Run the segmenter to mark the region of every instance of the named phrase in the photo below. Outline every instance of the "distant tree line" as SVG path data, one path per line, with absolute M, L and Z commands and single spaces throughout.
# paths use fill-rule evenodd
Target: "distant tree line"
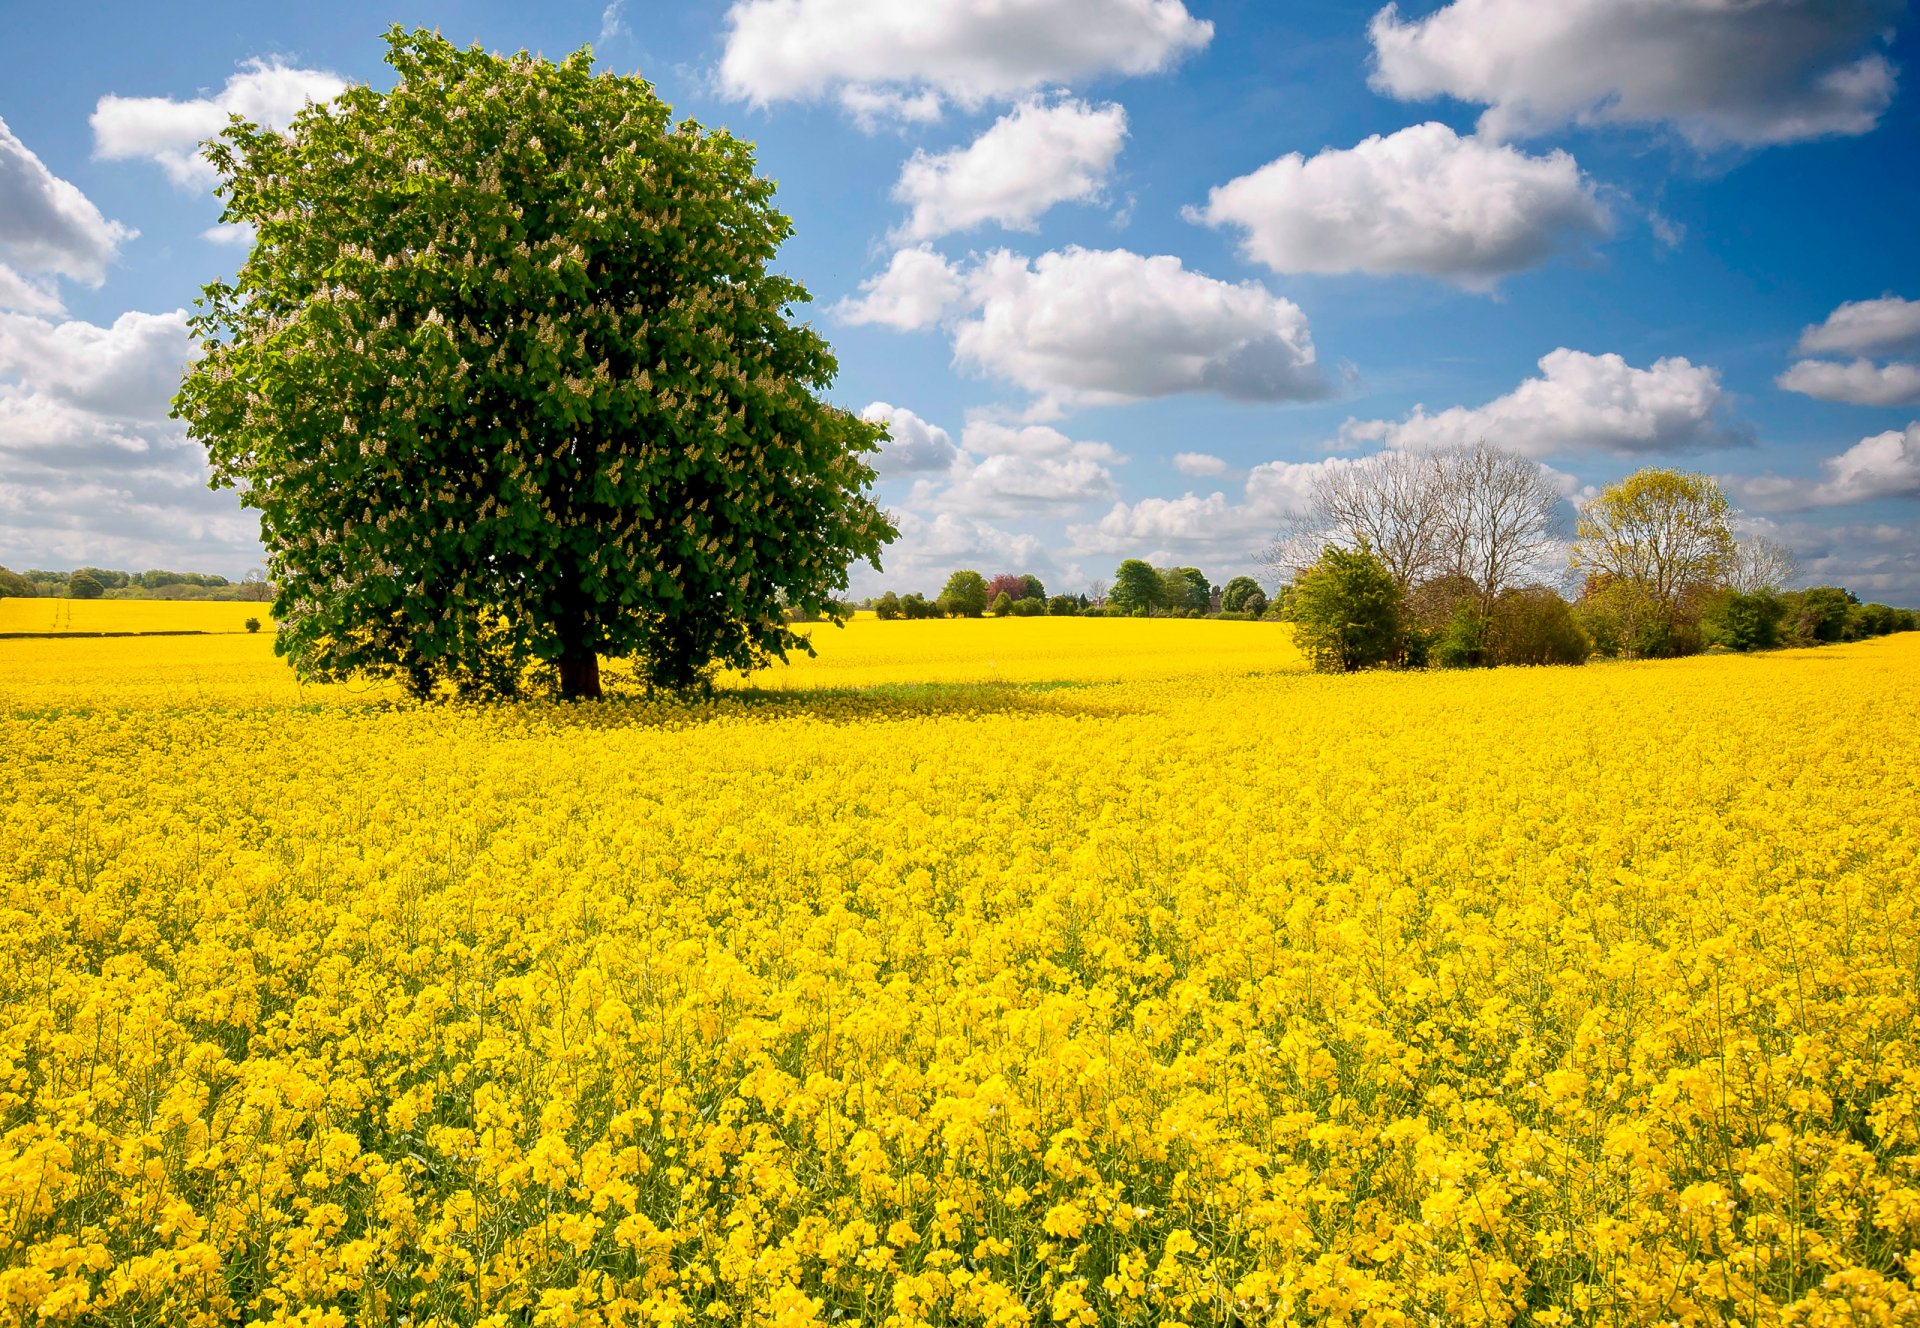
M 872 600 L 870 606 L 880 620 L 999 616 L 1143 616 L 1206 617 L 1247 620 L 1260 618 L 1268 609 L 1267 595 L 1252 577 L 1237 576 L 1216 588 L 1201 570 L 1193 567 L 1157 568 L 1135 558 L 1121 562 L 1109 592 L 1096 582 L 1095 593 L 1048 595 L 1041 579 L 1031 573 L 1004 573 L 989 579 L 971 568 L 952 572 L 940 594 L 931 601 L 918 593 L 900 594 L 889 591 Z
M 264 603 L 273 598 L 274 588 L 259 571 L 250 572 L 239 583 L 217 574 L 155 570 L 131 572 L 87 566 L 67 572 L 36 569 L 21 573 L 0 566 L 0 597 L 94 599 L 220 600 Z
M 1297 643 L 1319 669 L 1342 671 L 1379 667 L 1581 664 L 1593 656 L 1660 659 L 1717 648 L 1741 651 L 1855 639 L 1915 628 L 1914 612 L 1866 603 L 1840 587 L 1784 588 L 1796 570 L 1790 551 L 1770 540 L 1736 540 L 1733 507 L 1709 477 L 1664 469 L 1645 469 L 1603 490 L 1580 510 L 1568 545 L 1567 574 L 1580 590 L 1572 603 L 1540 578 L 1561 544 L 1560 496 L 1535 462 L 1483 444 L 1422 454 L 1382 454 L 1326 474 L 1316 483 L 1304 512 L 1267 553 L 1265 560 L 1285 577 L 1274 611 L 1295 624 Z

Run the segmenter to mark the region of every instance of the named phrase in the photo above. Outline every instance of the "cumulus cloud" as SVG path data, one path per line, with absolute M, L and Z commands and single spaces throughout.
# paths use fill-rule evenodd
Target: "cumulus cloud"
M 1126 460 L 1105 442 L 1077 440 L 1049 426 L 1010 424 L 985 418 L 969 421 L 943 472 L 917 482 L 908 503 L 921 509 L 997 519 L 1068 515 L 1090 502 L 1111 500 L 1118 491 L 1110 468 Z
M 1573 158 L 1562 150 L 1537 157 L 1486 139 L 1460 137 L 1444 124 L 1426 122 L 1387 136 L 1374 135 L 1351 149 L 1328 149 L 1310 158 L 1294 152 L 1211 191 L 1206 206 L 1188 211 L 1190 220 L 1242 230 L 1245 256 L 1279 272 L 1418 274 L 1484 292 L 1505 276 L 1539 265 L 1572 240 L 1607 233 L 1612 220 Z
M 860 412 L 861 419 L 888 424 L 890 436 L 874 464 L 879 477 L 884 480 L 930 473 L 945 473 L 959 454 L 947 430 L 930 423 L 908 409 L 876 401 Z
M 150 160 L 159 164 L 173 183 L 186 188 L 202 188 L 214 183 L 217 174 L 201 153 L 200 144 L 224 131 L 232 114 L 272 129 L 284 129 L 307 103 L 323 103 L 336 97 L 348 84 L 329 71 L 291 67 L 277 60 L 255 60 L 247 61 L 217 94 L 182 101 L 164 97 L 102 96 L 91 118 L 96 157 L 111 160 Z
M 1204 495 L 1190 492 L 1174 498 L 1148 497 L 1132 503 L 1116 502 L 1097 521 L 1069 526 L 1067 533 L 1073 553 L 1088 556 L 1141 556 L 1153 561 L 1198 560 L 1236 569 L 1249 568 L 1285 520 L 1306 508 L 1316 480 L 1326 473 L 1359 465 L 1356 459 L 1335 456 L 1309 462 L 1272 461 L 1252 467 L 1237 498 L 1220 489 Z
M 1678 357 L 1662 358 L 1646 369 L 1633 368 L 1618 354 L 1595 355 L 1559 347 L 1537 361 L 1542 374 L 1480 407 L 1453 407 L 1430 415 L 1421 405 L 1402 421 L 1350 421 L 1341 431 L 1347 441 L 1377 442 L 1399 450 L 1471 444 L 1480 440 L 1534 457 L 1592 451 L 1641 456 L 1734 445 L 1744 436 L 1723 421 L 1729 402 L 1716 370 Z
M 1173 465 L 1180 473 L 1195 477 L 1217 476 L 1226 473 L 1228 465 L 1224 459 L 1209 454 L 1190 452 L 1179 452 L 1173 459 Z
M 1011 229 L 1030 230 L 1040 215 L 1058 203 L 1098 201 L 1127 135 L 1126 113 L 1117 103 L 1097 107 L 1071 98 L 1053 103 L 1031 98 L 997 121 L 968 146 L 935 155 L 919 151 L 906 163 L 892 196 L 911 206 L 912 212 L 897 234 L 901 239 L 927 239 L 992 223 Z
M 1790 510 L 1837 506 L 1885 498 L 1920 498 L 1920 421 L 1899 430 L 1891 430 L 1864 438 L 1844 452 L 1821 461 L 1822 479 L 1811 485 L 1801 479 L 1772 475 L 1727 477 L 1727 483 L 1744 501 L 1767 510 Z
M 1823 400 L 1870 406 L 1894 406 L 1920 403 L 1920 365 L 1904 362 L 1889 362 L 1881 366 L 1861 357 L 1850 362 L 1808 359 L 1799 361 L 1776 379 L 1776 384 L 1783 389 Z
M 1864 354 L 1912 344 L 1920 344 L 1920 300 L 1910 300 L 1889 295 L 1877 299 L 1842 303 L 1821 324 L 1805 328 L 1796 349 L 1803 354 L 1839 353 L 1844 354 Z
M 877 324 L 904 331 L 929 327 L 964 305 L 967 284 L 959 270 L 926 245 L 896 251 L 884 272 L 860 284 L 861 296 L 842 299 L 830 311 L 838 320 L 853 325 Z
M 924 113 L 928 93 L 970 106 L 1105 74 L 1138 75 L 1161 71 L 1211 40 L 1212 23 L 1193 18 L 1180 0 L 945 0 L 937 4 L 876 0 L 736 0 L 727 13 L 727 39 L 718 70 L 718 84 L 727 95 L 759 105 L 838 93 L 872 115 L 887 108 L 886 95 L 902 98 L 899 104 Z
M 1377 12 L 1368 29 L 1374 50 L 1371 83 L 1381 92 L 1406 100 L 1448 96 L 1485 105 L 1480 128 L 1496 137 L 1533 135 L 1571 124 L 1666 124 L 1699 147 L 1768 145 L 1869 132 L 1894 97 L 1895 67 L 1874 47 L 1905 11 L 1905 0 L 1659 0 L 1456 0 L 1423 18 L 1403 19 L 1394 3 Z
M 1042 413 L 1080 405 L 1112 404 L 1184 393 L 1210 393 L 1241 401 L 1312 400 L 1330 395 L 1331 386 L 1316 359 L 1306 316 L 1298 306 L 1253 282 L 1230 284 L 1185 269 L 1177 257 L 1082 249 L 1076 246 L 1032 259 L 997 250 L 981 261 L 969 277 L 970 314 L 953 329 L 957 362 L 1035 392 Z
M 243 567 L 259 560 L 257 521 L 244 513 L 231 491 L 209 492 L 204 456 L 166 412 L 191 348 L 184 309 L 162 314 L 124 313 L 111 326 L 0 314 L 0 563 L 58 566 L 62 561 L 154 565 L 194 563 L 212 570 Z
M 35 313 L 58 313 L 61 302 L 49 277 L 64 277 L 98 288 L 123 243 L 138 233 L 105 217 L 77 187 L 55 175 L 0 118 L 0 307 Z
M 900 509 L 891 513 L 900 536 L 882 552 L 884 571 L 876 572 L 862 562 L 850 569 L 852 594 L 877 594 L 881 589 L 916 590 L 929 595 L 937 593 L 951 572 L 961 567 L 984 569 L 989 576 L 1003 568 L 1048 575 L 1055 567 L 1043 540 L 1030 532 L 1011 530 L 992 522 L 952 512 L 925 513 Z

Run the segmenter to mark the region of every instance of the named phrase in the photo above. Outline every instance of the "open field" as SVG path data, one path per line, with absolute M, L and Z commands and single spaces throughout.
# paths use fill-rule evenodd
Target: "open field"
M 1919 636 L 1802 652 L 1569 669 L 1326 677 L 1300 672 L 1283 629 L 1262 624 L 1015 619 L 818 628 L 823 653 L 710 704 L 417 708 L 384 691 L 297 686 L 262 636 L 0 642 L 0 1323 L 747 1323 L 1914 1324 L 1920 1261 Z
M 0 598 L 0 633 L 78 633 L 187 631 L 214 633 L 239 633 L 248 617 L 268 622 L 267 604 L 223 601 L 188 601 L 40 598 Z

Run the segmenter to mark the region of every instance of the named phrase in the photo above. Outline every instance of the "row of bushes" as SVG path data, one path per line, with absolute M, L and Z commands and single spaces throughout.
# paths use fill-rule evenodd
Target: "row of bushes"
M 1713 648 L 1740 652 L 1856 640 L 1920 628 L 1915 611 L 1864 602 L 1842 587 L 1740 592 L 1726 587 L 1698 593 L 1686 611 L 1632 638 L 1620 621 L 1617 596 L 1594 594 L 1572 604 L 1548 586 L 1512 587 L 1489 598 L 1468 577 L 1434 577 L 1406 592 L 1381 560 L 1364 545 L 1355 550 L 1331 546 L 1276 599 L 1275 613 L 1295 624 L 1297 643 L 1319 669 L 1343 672 L 1378 666 L 1465 668 L 1505 665 L 1578 665 L 1595 656 L 1669 657 Z

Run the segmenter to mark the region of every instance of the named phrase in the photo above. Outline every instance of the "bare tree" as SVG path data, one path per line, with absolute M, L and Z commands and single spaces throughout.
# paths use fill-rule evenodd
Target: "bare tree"
M 1488 615 L 1496 598 L 1504 591 L 1535 579 L 1526 574 L 1539 568 L 1555 544 L 1554 530 L 1560 495 L 1538 463 L 1520 455 L 1481 442 L 1438 454 L 1443 553 L 1439 573 L 1465 577 L 1478 588 L 1480 614 Z
M 1442 538 L 1445 528 L 1443 471 L 1438 456 L 1429 453 L 1381 452 L 1352 463 L 1328 468 L 1314 479 L 1306 509 L 1290 521 L 1261 559 L 1287 581 L 1315 562 L 1326 544 L 1350 549 L 1366 543 L 1391 573 L 1403 592 L 1435 572 L 1443 556 Z
M 1725 579 L 1728 587 L 1738 593 L 1748 594 L 1763 590 L 1778 591 L 1794 578 L 1798 570 L 1797 558 L 1789 548 L 1780 542 L 1762 536 L 1756 536 L 1738 542 Z

